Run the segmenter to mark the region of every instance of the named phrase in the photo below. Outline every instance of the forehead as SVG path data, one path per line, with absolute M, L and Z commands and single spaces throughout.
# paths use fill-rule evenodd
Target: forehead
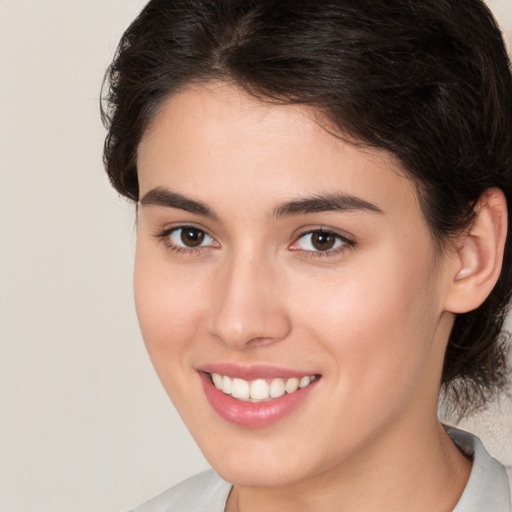
M 358 146 L 333 133 L 316 110 L 308 106 L 284 105 L 256 100 L 238 88 L 227 84 L 209 84 L 190 88 L 171 97 L 164 103 L 146 130 L 138 151 L 138 167 L 141 196 L 156 187 L 163 187 L 192 196 L 208 204 L 241 203 L 246 209 L 254 203 L 264 209 L 284 200 L 314 194 L 343 193 L 353 195 L 400 215 L 419 208 L 415 187 L 392 155 L 383 150 Z

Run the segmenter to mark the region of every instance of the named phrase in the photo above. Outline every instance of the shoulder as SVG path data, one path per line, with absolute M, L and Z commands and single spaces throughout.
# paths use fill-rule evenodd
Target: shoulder
M 506 466 L 505 468 L 507 475 L 509 483 L 509 488 L 510 496 L 511 508 L 512 506 L 512 466 Z
M 485 510 L 496 512 L 511 512 L 510 474 L 503 465 L 489 454 L 479 439 L 472 434 L 452 427 L 445 427 L 445 429 L 455 443 L 464 454 L 473 459 L 472 470 L 462 497 L 453 512 L 479 512 Z
M 182 482 L 147 502 L 132 510 L 131 512 L 223 512 L 226 504 L 227 498 L 231 489 L 231 485 L 223 480 L 212 470 L 207 470 L 192 477 Z

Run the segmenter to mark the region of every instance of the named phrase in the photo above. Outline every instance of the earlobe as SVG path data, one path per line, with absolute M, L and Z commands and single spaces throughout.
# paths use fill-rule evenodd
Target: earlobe
M 459 243 L 454 255 L 454 263 L 452 267 L 453 276 L 449 291 L 446 297 L 445 310 L 454 313 L 465 313 L 477 308 L 482 304 L 492 290 L 498 279 L 502 266 L 503 254 L 507 231 L 507 211 L 506 200 L 501 190 L 493 188 L 486 191 L 479 199 L 475 205 L 475 219 Z

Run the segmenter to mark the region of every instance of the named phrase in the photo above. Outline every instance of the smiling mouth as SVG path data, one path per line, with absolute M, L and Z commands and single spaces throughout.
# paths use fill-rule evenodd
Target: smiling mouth
M 234 378 L 216 373 L 210 373 L 209 375 L 212 383 L 218 390 L 240 401 L 256 403 L 270 401 L 288 394 L 292 394 L 299 390 L 308 386 L 317 379 L 317 375 L 299 377 L 264 379 L 258 379 L 249 381 L 239 378 Z

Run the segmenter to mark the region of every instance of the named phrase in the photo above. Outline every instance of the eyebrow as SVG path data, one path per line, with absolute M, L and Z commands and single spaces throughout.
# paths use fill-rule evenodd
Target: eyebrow
M 384 214 L 384 211 L 376 205 L 355 196 L 335 193 L 335 194 L 320 195 L 284 203 L 278 206 L 273 213 L 273 218 L 280 218 L 288 216 L 294 216 L 306 214 L 335 211 L 341 212 L 358 211 L 363 211 L 380 214 Z
M 334 194 L 318 195 L 301 199 L 285 202 L 276 207 L 272 213 L 271 217 L 275 219 L 292 216 L 334 211 L 342 212 L 357 211 L 364 211 L 372 213 L 383 214 L 384 212 L 381 208 L 361 198 L 355 196 L 339 193 Z M 140 204 L 145 206 L 149 205 L 179 209 L 195 214 L 207 217 L 213 219 L 217 219 L 217 215 L 204 203 L 188 198 L 180 194 L 161 187 L 157 187 L 146 193 L 140 201 Z
M 188 198 L 178 193 L 172 192 L 166 189 L 158 187 L 147 192 L 140 201 L 140 204 L 144 206 L 150 205 L 179 209 L 213 219 L 217 217 L 211 209 L 203 203 Z

